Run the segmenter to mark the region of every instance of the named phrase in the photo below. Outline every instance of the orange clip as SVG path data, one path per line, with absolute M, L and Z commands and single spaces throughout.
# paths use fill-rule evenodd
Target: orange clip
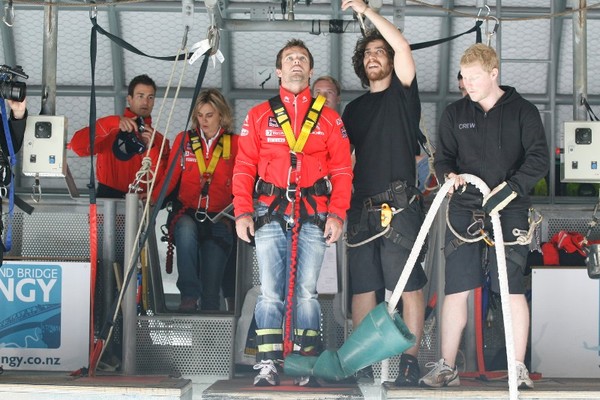
M 480 232 L 482 236 L 484 241 L 488 246 L 492 247 L 495 245 L 494 241 L 490 239 L 488 234 L 485 230 L 481 229 Z

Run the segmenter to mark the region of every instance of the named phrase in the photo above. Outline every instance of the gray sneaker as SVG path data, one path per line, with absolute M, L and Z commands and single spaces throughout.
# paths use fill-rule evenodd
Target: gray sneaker
M 518 389 L 533 389 L 534 387 L 533 381 L 529 378 L 529 371 L 523 363 L 516 361 L 517 379 Z
M 428 362 L 425 366 L 432 369 L 428 373 L 419 380 L 419 385 L 422 386 L 437 388 L 448 386 L 460 386 L 460 381 L 459 376 L 456 368 L 453 369 L 445 363 L 443 358 L 436 362 Z
M 280 383 L 277 367 L 273 361 L 274 360 L 261 360 L 261 362 L 255 365 L 254 365 L 253 369 L 260 370 L 258 375 L 254 378 L 254 386 L 278 386 Z

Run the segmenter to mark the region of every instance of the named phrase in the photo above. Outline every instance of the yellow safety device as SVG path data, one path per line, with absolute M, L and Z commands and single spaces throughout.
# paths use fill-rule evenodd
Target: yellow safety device
M 391 208 L 387 203 L 383 203 L 381 206 L 381 225 L 384 229 L 385 228 L 391 223 L 393 215 L 393 212 Z

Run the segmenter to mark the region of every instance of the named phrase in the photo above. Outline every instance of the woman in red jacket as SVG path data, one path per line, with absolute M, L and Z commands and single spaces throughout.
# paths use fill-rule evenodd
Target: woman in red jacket
M 227 260 L 233 244 L 233 223 L 228 217 L 214 218 L 233 201 L 231 184 L 234 162 L 237 151 L 238 136 L 232 134 L 233 128 L 233 118 L 231 109 L 223 95 L 217 89 L 209 89 L 201 92 L 196 100 L 191 130 L 179 133 L 175 139 L 169 160 L 169 166 L 175 157 L 184 157 L 181 161 L 176 160 L 174 174 L 168 185 L 167 194 L 175 190 L 176 200 L 168 221 L 168 229 L 173 235 L 176 248 L 178 276 L 177 286 L 181 294 L 180 312 L 196 312 L 199 302 L 201 310 L 219 310 L 221 283 Z M 184 153 L 177 151 L 181 147 Z

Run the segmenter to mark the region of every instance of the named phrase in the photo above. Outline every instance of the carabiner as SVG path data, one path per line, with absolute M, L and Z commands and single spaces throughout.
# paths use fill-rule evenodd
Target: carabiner
M 195 219 L 199 221 L 200 222 L 204 222 L 208 218 L 209 196 L 207 195 L 203 196 L 201 193 L 199 197 L 198 208 L 194 215 Z M 206 199 L 205 206 L 201 208 L 201 204 L 204 197 Z
M 482 231 L 483 231 L 484 225 L 483 219 L 478 219 L 468 226 L 466 230 L 467 234 L 473 237 L 478 236 L 476 235 Z
M 207 211 L 204 209 L 197 209 L 194 215 L 195 219 L 199 222 L 205 222 L 208 217 Z
M 478 21 L 483 21 L 487 19 L 490 15 L 491 11 L 490 7 L 487 5 L 485 5 L 486 10 L 487 8 L 487 13 L 485 17 L 481 17 L 481 13 L 483 9 L 483 7 L 479 8 L 479 10 L 476 19 Z
M 94 5 L 90 7 L 89 13 L 89 17 L 91 20 L 95 20 L 97 17 L 97 6 L 95 1 L 91 1 L 90 3 Z
M 287 181 L 287 185 L 285 194 L 286 198 L 289 202 L 294 202 L 295 200 L 296 193 L 297 187 L 295 183 L 291 183 L 292 168 L 293 168 L 291 165 L 288 171 Z
M 36 174 L 34 183 L 32 186 L 32 192 L 31 197 L 33 201 L 37 203 L 41 200 L 42 192 L 40 184 L 38 175 Z
M 12 27 L 14 23 L 15 17 L 13 2 L 12 0 L 9 0 L 5 6 L 4 11 L 3 21 L 8 27 Z
M 486 20 L 486 28 L 487 44 L 488 48 L 491 44 L 491 40 L 493 36 L 497 33 L 500 22 L 499 19 L 493 16 L 489 16 Z M 495 22 L 494 27 L 492 31 L 489 31 L 487 28 L 489 24 L 489 19 L 493 19 Z
M 207 37 L 211 51 L 210 49 L 210 54 L 211 56 L 216 54 L 219 49 L 220 35 L 218 29 L 215 25 L 212 25 L 208 28 Z

